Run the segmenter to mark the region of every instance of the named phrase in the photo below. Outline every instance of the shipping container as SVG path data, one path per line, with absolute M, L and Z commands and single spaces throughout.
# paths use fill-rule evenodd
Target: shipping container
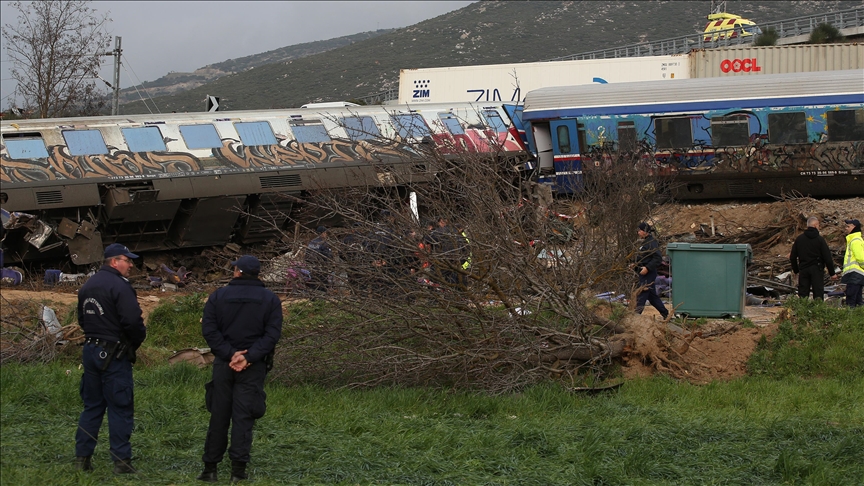
M 688 55 L 658 56 L 589 60 L 558 61 L 432 68 L 400 70 L 399 104 L 453 102 L 518 102 L 523 100 L 526 93 L 535 89 L 552 86 L 626 82 L 688 78 L 690 71 Z
M 811 44 L 776 46 L 752 46 L 746 45 L 712 49 L 694 50 L 689 53 L 690 78 L 701 78 L 748 75 L 779 74 L 802 72 L 864 69 L 864 44 L 853 43 L 851 44 Z

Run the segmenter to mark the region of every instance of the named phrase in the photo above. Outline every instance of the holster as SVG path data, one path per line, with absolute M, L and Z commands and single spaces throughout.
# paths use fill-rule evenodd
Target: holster
M 266 369 L 266 371 L 268 371 L 272 370 L 274 364 L 275 350 L 274 351 L 264 356 L 262 360 L 265 365 Z
M 110 364 L 115 358 L 117 356 L 118 350 L 122 347 L 122 343 L 116 343 L 110 346 L 103 346 L 103 349 L 106 354 L 100 369 L 102 371 L 106 371 Z

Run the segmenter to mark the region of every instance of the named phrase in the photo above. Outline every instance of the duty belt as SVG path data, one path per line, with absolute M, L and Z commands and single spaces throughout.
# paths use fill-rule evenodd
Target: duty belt
M 114 342 L 103 339 L 97 338 L 86 338 L 84 342 L 86 344 L 90 344 L 95 346 L 102 347 L 111 352 L 115 349 L 119 342 Z

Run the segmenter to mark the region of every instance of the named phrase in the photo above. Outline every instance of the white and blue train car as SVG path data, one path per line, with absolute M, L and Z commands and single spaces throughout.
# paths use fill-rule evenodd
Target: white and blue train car
M 864 196 L 864 69 L 738 77 L 709 78 L 541 88 L 528 93 L 518 123 L 522 122 L 529 149 L 536 158 L 532 166 L 542 183 L 550 185 L 558 194 L 579 191 L 586 177 L 618 164 L 635 164 L 646 168 L 649 172 L 672 182 L 668 186 L 676 199 L 705 199 L 761 197 L 798 193 L 815 197 Z
M 403 189 L 435 178 L 429 150 L 454 158 L 473 153 L 521 164 L 526 152 L 509 130 L 510 121 L 504 107 L 457 103 L 423 105 L 421 110 L 406 106 L 348 106 L 338 103 L 296 109 L 201 113 L 181 113 L 3 121 L 0 125 L 0 204 L 3 223 L 2 243 L 7 263 L 69 255 L 75 265 L 99 261 L 104 244 L 122 242 L 135 252 L 222 245 L 230 241 L 247 244 L 269 240 L 293 223 L 292 210 L 310 193 L 354 187 Z

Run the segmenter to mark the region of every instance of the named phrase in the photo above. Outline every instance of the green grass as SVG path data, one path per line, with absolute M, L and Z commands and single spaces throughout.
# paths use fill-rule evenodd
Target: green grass
M 499 396 L 435 389 L 328 390 L 312 386 L 267 385 L 269 411 L 256 425 L 250 470 L 256 484 L 551 485 L 742 485 L 760 484 L 864 485 L 864 312 L 830 308 L 821 303 L 793 300 L 789 306 L 795 317 L 782 324 L 777 339 L 764 342 L 750 363 L 751 377 L 699 387 L 661 377 L 627 382 L 617 390 L 594 395 L 573 394 L 553 384 L 532 387 L 519 394 Z M 74 472 L 74 435 L 81 404 L 78 392 L 81 370 L 68 354 L 49 365 L 5 365 L 0 368 L 0 485 L 47 484 L 195 484 L 209 416 L 204 407 L 203 387 L 211 372 L 183 364 L 136 364 L 136 428 L 132 438 L 137 477 L 113 477 L 107 449 L 107 423 L 103 427 L 91 474 Z M 169 301 L 150 315 L 146 353 L 157 349 L 186 347 L 199 329 L 201 295 Z M 292 309 L 292 325 L 320 321 L 321 304 Z M 220 470 L 221 479 L 228 480 L 228 462 Z
M 778 334 L 771 340 L 763 339 L 747 365 L 750 374 L 770 376 L 776 378 L 799 377 L 811 378 L 827 376 L 845 380 L 853 380 L 864 375 L 864 308 L 851 309 L 830 307 L 822 302 L 794 298 L 786 305 L 792 312 L 793 317 L 780 323 Z
M 864 377 L 849 382 L 832 379 L 810 381 L 759 377 L 699 387 L 660 378 L 627 382 L 619 391 L 593 396 L 573 395 L 553 385 L 535 387 L 517 395 L 499 397 L 425 389 L 354 391 L 268 385 L 268 413 L 257 425 L 250 469 L 258 484 L 798 484 L 855 485 L 864 477 Z M 136 430 L 133 436 L 134 459 L 141 472 L 137 479 L 112 477 L 103 428 L 92 475 L 73 472 L 75 424 L 81 407 L 77 392 L 81 370 L 56 364 L 39 366 L 9 365 L 0 368 L 2 415 L 0 484 L 192 484 L 198 472 L 208 417 L 203 405 L 203 386 L 210 372 L 183 365 L 136 369 Z M 227 463 L 220 472 L 227 479 Z

